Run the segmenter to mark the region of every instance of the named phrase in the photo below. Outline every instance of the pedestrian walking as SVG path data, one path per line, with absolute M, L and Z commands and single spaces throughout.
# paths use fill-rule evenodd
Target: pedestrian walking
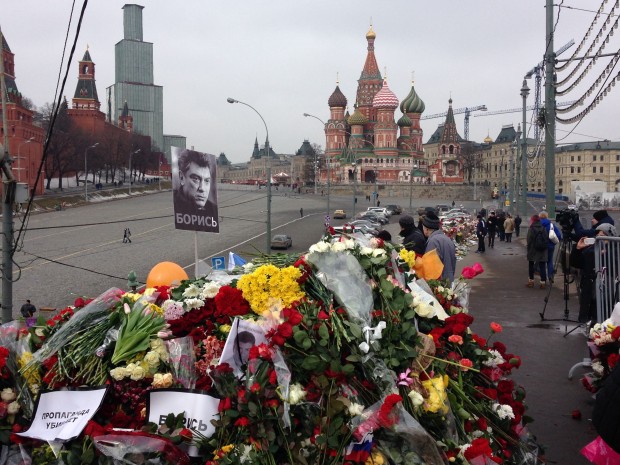
M 125 228 L 124 231 L 123 239 L 123 243 L 130 243 L 132 242 L 130 238 L 131 237 L 131 233 L 129 228 Z
M 497 234 L 499 237 L 500 241 L 505 241 L 505 237 L 504 224 L 506 217 L 504 212 L 502 211 L 501 210 L 497 217 Z
M 452 204 L 452 208 L 456 207 L 455 206 L 455 202 L 453 199 L 451 206 Z
M 547 271 L 547 277 L 550 283 L 553 283 L 553 278 L 555 273 L 554 266 L 554 261 L 555 245 L 562 240 L 562 235 L 560 229 L 549 220 L 547 211 L 543 211 L 539 213 L 539 215 L 542 224 L 547 231 L 549 238 L 548 244 Z
M 527 254 L 529 279 L 526 286 L 530 288 L 534 288 L 534 277 L 535 267 L 538 266 L 540 275 L 540 288 L 543 289 L 546 287 L 547 275 L 547 267 L 549 234 L 545 228 L 541 223 L 539 215 L 532 215 L 530 222 L 530 226 L 527 235 Z
M 488 241 L 488 245 L 490 248 L 494 248 L 494 244 L 497 228 L 498 230 L 498 219 L 496 216 L 494 211 L 491 211 L 487 221 Z
M 36 307 L 32 304 L 30 300 L 28 299 L 25 304 L 21 305 L 20 311 L 21 315 L 25 318 L 29 318 L 33 317 L 36 311 Z
M 522 222 L 522 218 L 521 218 L 518 213 L 514 219 L 515 232 L 515 236 L 518 238 L 520 234 L 520 226 Z
M 303 212 L 303 208 L 300 208 L 300 216 L 302 219 L 304 215 Z
M 477 214 L 478 222 L 476 228 L 476 235 L 478 239 L 478 248 L 476 253 L 484 253 L 486 249 L 485 248 L 485 243 L 484 239 L 487 233 L 488 233 L 486 224 L 481 214 Z
M 512 235 L 515 229 L 515 222 L 511 215 L 507 213 L 507 217 L 504 223 L 504 228 L 505 232 L 506 242 L 510 243 L 512 240 Z

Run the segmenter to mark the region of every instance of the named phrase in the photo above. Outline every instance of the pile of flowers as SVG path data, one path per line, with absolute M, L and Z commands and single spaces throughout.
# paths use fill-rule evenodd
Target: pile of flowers
M 589 391 L 593 393 L 597 392 L 603 385 L 608 376 L 620 360 L 620 312 L 614 311 L 610 318 L 601 323 L 596 323 L 590 330 L 588 346 L 590 352 L 592 372 L 586 373 L 582 378 L 582 385 Z
M 41 318 L 29 329 L 15 321 L 0 328 L 0 441 L 12 454 L 34 463 L 227 464 L 447 464 L 538 464 L 541 452 L 528 431 L 524 390 L 510 379 L 511 371 L 520 367 L 520 359 L 495 338 L 503 328 L 494 322 L 484 336 L 472 332 L 473 317 L 468 310 L 469 280 L 484 271 L 479 264 L 465 269 L 455 283 L 421 279 L 414 273 L 415 255 L 378 239 L 344 235 L 338 238 L 327 236 L 301 256 L 276 256 L 260 258 L 231 274 L 183 281 L 177 288 L 163 286 L 131 294 L 113 288 L 92 301 L 82 299 L 47 322 Z M 40 393 L 58 389 L 103 385 L 108 387 L 102 403 L 78 437 L 51 444 L 27 437 Z M 183 411 L 170 411 L 156 422 L 149 422 L 150 397 L 158 392 L 201 393 L 217 399 L 211 425 L 197 424 Z

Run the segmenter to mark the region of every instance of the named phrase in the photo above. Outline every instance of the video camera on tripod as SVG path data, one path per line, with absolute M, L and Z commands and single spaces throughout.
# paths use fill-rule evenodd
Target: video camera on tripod
M 574 227 L 575 223 L 579 221 L 579 214 L 576 210 L 568 209 L 558 210 L 556 213 L 556 221 L 561 227 L 563 232 L 566 231 L 571 231 Z

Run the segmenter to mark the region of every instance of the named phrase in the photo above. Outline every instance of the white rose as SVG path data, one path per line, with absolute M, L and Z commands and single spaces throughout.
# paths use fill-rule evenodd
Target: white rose
M 289 397 L 288 401 L 290 405 L 295 405 L 304 400 L 306 396 L 306 392 L 301 384 L 295 383 L 290 386 L 289 391 Z
M 119 367 L 115 368 L 110 371 L 110 376 L 117 381 L 120 381 L 127 377 L 128 375 L 127 369 L 124 367 Z
M 424 402 L 424 397 L 418 392 L 414 390 L 412 390 L 408 395 L 414 407 L 418 407 L 422 405 Z
M 373 248 L 364 246 L 360 248 L 360 254 L 363 255 L 371 255 L 373 252 Z
M 14 401 L 8 404 L 7 413 L 10 415 L 14 415 L 18 413 L 20 409 L 20 404 L 16 401 Z
M 144 369 L 140 366 L 136 365 L 133 369 L 130 374 L 130 378 L 135 381 L 137 381 L 143 379 L 145 375 L 146 374 Z
M 354 249 L 355 247 L 355 241 L 352 239 L 346 239 L 344 242 L 346 249 Z
M 416 306 L 415 307 L 415 312 L 421 317 L 425 318 L 429 318 L 433 316 L 435 312 L 433 307 L 427 303 L 421 302 Z
M 351 416 L 357 416 L 362 414 L 364 410 L 364 405 L 355 403 L 351 403 L 348 408 L 348 411 Z
M 342 252 L 346 250 L 346 244 L 343 242 L 337 242 L 333 244 L 332 243 L 331 250 L 334 252 Z
M 373 254 L 372 252 L 373 257 L 385 257 L 386 255 L 385 250 L 380 248 L 376 249 L 373 249 Z
M 4 388 L 0 394 L 0 398 L 5 402 L 10 402 L 16 399 L 16 393 L 11 389 L 13 388 Z
M 324 241 L 317 242 L 319 243 L 314 244 L 309 248 L 309 252 L 312 253 L 316 252 L 317 253 L 322 253 L 326 252 L 331 249 L 330 248 L 330 244 Z
M 151 367 L 155 367 L 159 365 L 160 359 L 159 355 L 157 351 L 148 351 L 144 357 L 144 361 Z

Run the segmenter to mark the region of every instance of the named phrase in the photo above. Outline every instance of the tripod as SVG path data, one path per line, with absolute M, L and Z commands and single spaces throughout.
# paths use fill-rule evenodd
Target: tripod
M 545 316 L 547 305 L 549 301 L 552 286 L 550 286 L 545 297 L 543 311 L 540 313 L 541 321 L 561 321 L 578 323 L 577 321 L 569 319 L 569 310 L 568 305 L 570 284 L 574 282 L 574 276 L 571 274 L 569 260 L 571 250 L 573 246 L 570 237 L 570 229 L 562 228 L 562 239 L 559 251 L 555 260 L 553 269 L 557 272 L 560 264 L 563 275 L 563 288 L 564 314 L 563 318 L 553 319 L 546 319 Z M 581 324 L 565 334 L 566 336 L 574 331 L 581 326 Z

